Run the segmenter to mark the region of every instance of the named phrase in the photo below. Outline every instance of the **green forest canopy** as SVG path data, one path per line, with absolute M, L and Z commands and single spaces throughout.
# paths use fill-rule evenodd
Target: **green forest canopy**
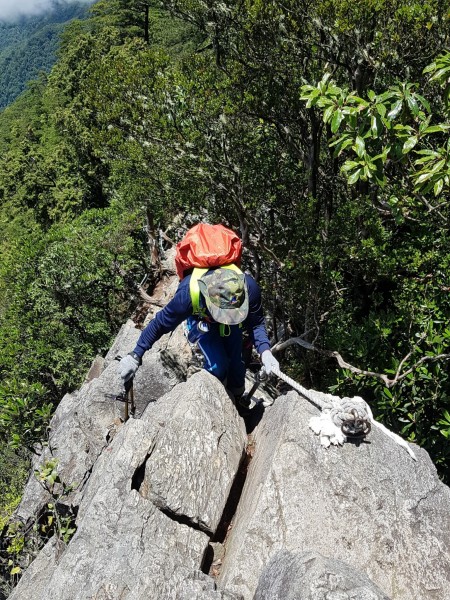
M 146 233 L 162 229 L 177 237 L 175 218 L 186 228 L 201 219 L 228 224 L 240 232 L 245 244 L 245 264 L 260 280 L 274 340 L 298 337 L 315 347 L 313 351 L 294 344 L 281 354 L 282 367 L 305 386 L 345 395 L 360 394 L 371 403 L 376 417 L 404 437 L 428 449 L 442 477 L 448 480 L 450 463 L 449 298 L 449 185 L 450 169 L 449 112 L 449 1 L 380 0 L 250 1 L 239 2 L 99 0 L 87 20 L 75 22 L 65 29 L 57 63 L 0 116 L 0 192 L 2 231 L 0 246 L 0 435 L 4 445 L 30 448 L 45 437 L 49 416 L 63 394 L 78 386 L 94 355 L 106 352 L 118 328 L 136 304 L 135 282 L 151 270 Z

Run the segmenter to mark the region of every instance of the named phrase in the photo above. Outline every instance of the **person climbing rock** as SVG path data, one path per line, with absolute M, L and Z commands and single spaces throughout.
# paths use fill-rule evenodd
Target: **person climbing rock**
M 242 253 L 241 241 L 235 233 L 221 225 L 211 225 L 202 223 L 190 229 L 177 247 L 176 264 L 178 274 L 181 280 L 173 298 L 151 321 L 142 332 L 134 350 L 120 360 L 119 373 L 125 383 L 134 376 L 142 362 L 142 357 L 162 335 L 172 331 L 185 320 L 189 343 L 198 345 L 204 357 L 204 368 L 218 378 L 234 396 L 237 407 L 244 411 L 248 406 L 245 397 L 245 365 L 242 354 L 244 329 L 248 334 L 259 355 L 268 376 L 274 368 L 279 368 L 279 363 L 272 354 L 264 320 L 260 287 L 251 276 L 242 272 L 239 267 Z

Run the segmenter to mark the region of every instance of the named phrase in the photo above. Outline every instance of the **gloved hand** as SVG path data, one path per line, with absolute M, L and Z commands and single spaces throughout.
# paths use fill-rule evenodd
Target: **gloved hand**
M 262 362 L 267 375 L 271 374 L 274 368 L 279 370 L 279 363 L 270 350 L 266 350 L 262 353 L 261 358 Z
M 119 363 L 118 368 L 119 373 L 124 382 L 125 383 L 134 377 L 137 370 L 142 363 L 142 359 L 138 355 L 132 352 L 122 358 Z

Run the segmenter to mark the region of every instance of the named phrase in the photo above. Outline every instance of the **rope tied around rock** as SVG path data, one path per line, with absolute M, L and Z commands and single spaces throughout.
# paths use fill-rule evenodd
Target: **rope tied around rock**
M 312 404 L 321 410 L 320 416 L 312 417 L 309 424 L 310 428 L 320 437 L 320 443 L 325 447 L 332 445 L 342 445 L 348 438 L 359 439 L 363 438 L 370 433 L 373 425 L 379 428 L 399 445 L 405 448 L 413 459 L 417 460 L 416 456 L 406 441 L 375 420 L 368 404 L 361 397 L 347 398 L 341 398 L 330 396 L 322 398 L 314 397 L 309 391 L 287 375 L 281 372 L 279 368 L 275 368 L 271 371 L 279 378 L 289 385 Z
M 367 410 L 368 405 L 360 398 L 337 398 L 323 399 L 313 398 L 306 388 L 303 387 L 278 369 L 274 369 L 272 372 L 295 389 L 311 403 L 330 416 L 332 421 L 335 426 L 341 428 L 342 432 L 348 437 L 363 437 L 369 433 L 371 429 L 369 418 L 369 414 Z

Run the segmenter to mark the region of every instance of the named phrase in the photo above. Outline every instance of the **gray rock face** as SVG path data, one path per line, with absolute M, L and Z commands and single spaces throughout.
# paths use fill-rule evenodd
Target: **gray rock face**
M 74 492 L 61 501 L 78 507 L 84 492 L 84 486 L 97 459 L 119 429 L 124 408 L 123 404 L 113 400 L 122 390 L 122 385 L 117 372 L 116 356 L 125 354 L 133 349 L 140 334 L 132 321 L 128 321 L 121 329 L 112 347 L 103 361 L 95 360 L 96 372 L 97 376 L 86 382 L 76 393 L 66 395 L 61 401 L 50 424 L 49 447 L 43 449 L 41 454 L 33 460 L 33 470 L 40 470 L 47 460 L 57 457 L 59 474 L 66 484 L 74 485 Z M 138 415 L 142 413 L 148 404 L 155 401 L 170 390 L 178 383 L 183 372 L 187 370 L 186 366 L 189 349 L 181 332 L 177 330 L 172 336 L 165 336 L 151 351 L 147 352 L 135 380 L 135 397 Z M 16 513 L 17 517 L 25 522 L 36 517 L 49 500 L 49 495 L 32 473 L 27 484 L 22 501 Z M 178 374 L 167 366 L 167 359 L 163 357 L 169 353 L 180 355 L 180 365 Z
M 223 588 L 243 595 L 246 600 L 254 597 L 260 577 L 271 559 L 282 550 L 300 554 L 310 552 L 342 560 L 353 569 L 363 571 L 387 596 L 400 600 L 450 600 L 450 489 L 441 483 L 426 452 L 414 447 L 419 462 L 414 462 L 406 451 L 376 428 L 365 443 L 358 445 L 349 443 L 340 448 L 323 449 L 308 426 L 309 419 L 318 411 L 292 391 L 286 396 L 280 398 L 266 412 L 264 419 L 255 434 L 255 451 L 231 533 L 227 545 L 227 550 L 219 581 Z
M 195 575 L 201 567 L 211 533 L 217 527 L 246 443 L 245 429 L 222 385 L 215 378 L 203 371 L 193 376 L 187 383 L 181 384 L 154 404 L 149 404 L 141 419 L 128 421 L 98 458 L 88 482 L 78 512 L 78 530 L 62 553 L 55 541 L 50 541 L 9 598 L 19 600 L 84 600 L 88 598 L 122 599 L 183 598 L 193 590 L 202 597 L 239 599 L 239 595 L 214 594 L 215 583 L 205 575 L 203 581 Z
M 351 568 L 345 563 L 337 559 L 327 559 L 313 552 L 307 552 L 300 554 L 295 554 L 285 551 L 281 551 L 273 556 L 263 573 L 260 580 L 253 600 L 390 600 L 383 592 L 374 585 L 364 573 Z

